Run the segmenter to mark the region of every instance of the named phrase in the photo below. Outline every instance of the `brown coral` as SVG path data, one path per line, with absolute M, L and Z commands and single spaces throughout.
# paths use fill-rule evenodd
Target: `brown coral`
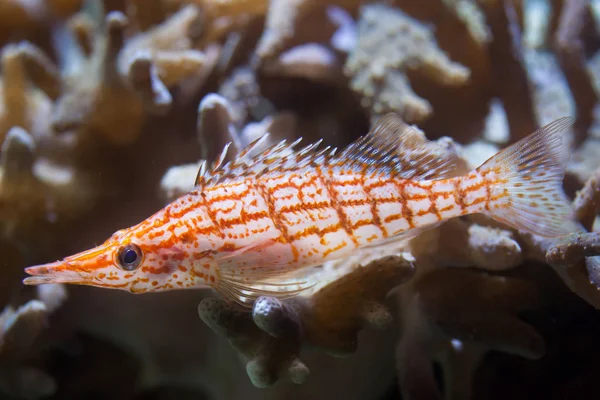
M 593 121 L 594 108 L 599 101 L 599 97 L 592 84 L 589 73 L 586 67 L 584 46 L 581 38 L 586 23 L 590 23 L 589 5 L 586 0 L 566 0 L 561 10 L 560 17 L 556 33 L 556 50 L 559 62 L 571 89 L 578 109 L 578 118 L 576 128 L 576 144 L 580 145 L 587 136 L 587 132 Z
M 364 326 L 386 328 L 392 321 L 391 315 L 383 304 L 386 294 L 393 288 L 401 284 L 411 277 L 414 271 L 411 261 L 392 251 L 389 256 L 381 258 L 369 254 L 343 263 L 333 263 L 323 268 L 331 270 L 330 274 L 339 278 L 328 283 L 323 283 L 308 297 L 281 302 L 273 298 L 261 297 L 255 302 L 252 314 L 227 304 L 224 300 L 204 299 L 199 306 L 200 316 L 214 331 L 227 337 L 233 345 L 246 359 L 246 370 L 254 385 L 260 387 L 269 386 L 285 376 L 295 383 L 305 382 L 309 370 L 298 357 L 304 343 L 312 347 L 318 347 L 331 354 L 346 355 L 356 351 L 358 331 Z
M 485 273 L 455 269 L 440 269 L 422 274 L 403 292 L 402 315 L 403 332 L 397 349 L 399 381 L 403 398 L 412 399 L 428 398 L 437 399 L 443 397 L 437 392 L 431 359 L 438 361 L 443 369 L 445 393 L 443 398 L 452 399 L 470 398 L 472 387 L 473 374 L 486 351 L 497 350 L 535 359 L 544 355 L 544 340 L 530 325 L 519 319 L 518 312 L 536 307 L 535 288 L 529 283 L 520 279 L 490 276 Z
M 146 105 L 154 112 L 163 114 L 167 112 L 173 100 L 168 90 L 185 81 L 193 87 L 186 89 L 195 93 L 215 65 L 219 51 L 217 46 L 208 46 L 204 52 L 193 48 L 194 42 L 199 34 L 200 10 L 196 7 L 190 5 L 182 8 L 161 24 L 152 28 L 145 32 L 139 33 L 128 40 L 119 54 L 118 63 L 118 71 L 138 93 L 144 98 Z
M 589 232 L 592 230 L 596 218 L 600 211 L 600 168 L 588 179 L 582 189 L 578 191 L 574 200 L 573 204 L 577 218 Z
M 12 284 L 25 263 L 69 249 L 75 252 L 192 188 L 200 159 L 212 161 L 228 141 L 234 143 L 228 157 L 268 131 L 271 143 L 303 136 L 309 143 L 321 138 L 329 145 L 343 146 L 369 129 L 368 120 L 388 110 L 400 111 L 433 137 L 448 136 L 430 144 L 418 130 L 409 139 L 433 152 L 433 157 L 464 158 L 457 163 L 456 175 L 475 167 L 504 146 L 555 118 L 578 113 L 575 143 L 585 139 L 573 155 L 565 190 L 575 195 L 574 208 L 587 231 L 554 242 L 526 235 L 481 216 L 456 219 L 381 253 L 381 249 L 314 269 L 320 286 L 304 297 L 282 302 L 262 297 L 249 314 L 217 299 L 204 299 L 198 312 L 214 331 L 229 338 L 246 363 L 246 372 L 256 386 L 269 386 L 279 379 L 307 382 L 309 365 L 313 375 L 304 388 L 282 385 L 270 392 L 250 390 L 235 372 L 240 370 L 229 351 L 192 316 L 197 293 L 170 293 L 165 296 L 132 298 L 106 291 L 76 290 L 69 309 L 52 321 L 53 334 L 82 325 L 127 343 L 144 356 L 143 382 L 149 385 L 132 394 L 140 370 L 98 341 L 84 339 L 78 344 L 95 355 L 59 372 L 50 386 L 30 384 L 25 389 L 58 387 L 57 397 L 76 396 L 82 390 L 116 394 L 120 385 L 130 398 L 159 396 L 169 379 L 207 386 L 219 397 L 282 397 L 288 390 L 297 396 L 307 388 L 315 399 L 340 396 L 320 383 L 342 368 L 317 368 L 305 347 L 343 356 L 357 350 L 357 334 L 363 326 L 387 327 L 395 316 L 402 332 L 397 354 L 399 390 L 408 398 L 477 398 L 477 382 L 485 381 L 479 371 L 493 371 L 498 359 L 519 364 L 521 358 L 540 358 L 550 331 L 539 332 L 525 311 L 536 308 L 538 322 L 551 320 L 537 290 L 545 288 L 552 297 L 561 284 L 596 308 L 600 307 L 600 265 L 594 221 L 597 217 L 597 124 L 584 122 L 600 109 L 590 91 L 600 58 L 582 1 L 554 1 L 547 17 L 532 9 L 535 2 L 454 0 L 403 1 L 370 5 L 355 0 L 321 1 L 234 0 L 88 1 L 81 13 L 67 19 L 74 1 L 53 0 L 50 8 L 38 2 L 10 2 L 15 7 L 0 16 L 0 33 L 18 26 L 3 53 L 0 135 L 5 136 L 0 169 L 0 251 L 9 267 L 2 272 L 2 306 L 19 294 Z M 377 385 L 343 377 L 349 399 L 371 397 L 393 387 L 389 346 L 365 365 L 360 355 L 342 360 L 362 377 L 378 373 Z M 559 384 L 542 372 L 557 352 L 579 354 L 570 347 L 549 343 L 547 356 L 537 364 L 527 364 L 550 393 Z M 4 382 L 27 376 L 31 364 L 19 356 L 2 365 Z M 96 182 L 115 179 L 124 184 L 112 203 L 100 202 L 94 213 L 85 213 L 107 189 Z M 49 286 L 36 296 L 48 309 L 61 302 Z M 52 32 L 53 46 L 29 34 L 31 29 Z M 536 38 L 521 42 L 520 31 L 534 21 Z M 396 285 L 397 308 L 384 306 L 384 296 Z M 565 312 L 586 306 L 574 295 L 564 307 Z M 439 391 L 432 363 L 442 366 L 443 392 Z M 80 218 L 82 228 L 64 229 L 62 221 Z M 408 149 L 402 156 L 403 163 L 424 156 Z M 36 325 L 29 324 L 22 339 L 38 335 Z M 579 375 L 561 389 L 567 393 L 578 384 Z M 553 274 L 563 279 L 553 287 L 545 287 Z M 160 175 L 162 199 L 153 197 Z M 173 313 L 181 317 L 175 324 L 163 323 Z M 581 345 L 593 360 L 593 343 Z M 21 314 L 15 305 L 1 316 Z M 104 365 L 123 365 L 103 375 Z M 369 351 L 367 334 L 358 346 Z M 581 74 L 586 62 L 591 79 Z M 39 315 L 25 307 L 23 314 Z M 494 373 L 497 384 L 507 383 Z
M 58 308 L 66 298 L 66 293 L 63 285 L 49 285 L 45 287 L 40 287 L 38 291 L 38 299 L 31 300 L 16 309 L 11 306 L 6 306 L 0 315 L 0 391 L 15 396 L 25 398 L 38 398 L 53 394 L 56 390 L 56 385 L 53 379 L 41 370 L 27 364 L 31 351 L 39 336 L 46 326 L 48 316 Z
M 362 96 L 362 103 L 374 117 L 392 111 L 398 112 L 406 122 L 420 122 L 432 114 L 432 106 L 412 90 L 404 70 L 415 70 L 441 85 L 462 85 L 469 79 L 469 70 L 460 64 L 452 62 L 437 46 L 431 31 L 417 21 L 404 14 L 401 10 L 382 5 L 369 5 L 362 8 L 358 26 L 358 40 L 356 46 L 350 54 L 345 67 L 345 72 L 351 77 L 350 87 Z
M 511 134 L 511 141 L 515 142 L 526 135 L 532 132 L 538 127 L 534 111 L 534 105 L 524 60 L 520 34 L 520 28 L 515 8 L 511 1 L 497 0 L 491 0 L 480 3 L 490 27 L 492 38 L 489 47 L 489 52 L 495 86 L 495 91 L 502 102 L 506 113 Z
M 0 89 L 1 98 L 0 109 L 0 143 L 4 143 L 4 138 L 10 129 L 16 126 L 29 131 L 36 139 L 49 134 L 49 121 L 52 110 L 52 99 L 43 91 L 39 89 L 39 84 L 52 94 L 56 95 L 55 83 L 57 82 L 56 72 L 52 70 L 44 55 L 34 46 L 27 42 L 5 46 L 2 50 L 1 62 L 2 77 Z M 45 73 L 50 79 L 39 79 Z M 35 74 L 36 70 L 41 73 Z
M 164 115 L 169 109 L 173 100 L 169 89 L 185 81 L 197 89 L 214 65 L 218 52 L 218 48 L 212 47 L 203 52 L 191 48 L 198 20 L 198 11 L 193 5 L 182 9 L 159 26 L 125 39 L 128 17 L 117 11 L 109 13 L 104 21 L 97 21 L 88 27 L 94 30 L 85 34 L 92 39 L 91 54 L 87 56 L 70 30 L 65 28 L 57 31 L 57 50 L 61 58 L 64 82 L 63 95 L 58 99 L 53 121 L 54 128 L 60 132 L 73 130 L 88 131 L 99 135 L 114 144 L 131 144 L 137 139 L 147 113 Z M 95 15 L 103 15 L 100 2 L 91 2 L 97 9 Z
M 596 232 L 590 232 L 592 233 L 581 234 L 577 234 L 572 237 L 563 240 L 558 244 L 550 248 L 547 253 L 546 256 L 548 263 L 553 265 L 566 266 L 575 264 L 587 257 L 600 255 L 600 234 Z
M 91 205 L 91 199 L 95 197 L 97 193 L 90 178 L 84 171 L 76 170 L 72 166 L 56 163 L 49 159 L 37 156 L 37 146 L 33 137 L 22 128 L 15 127 L 10 130 L 2 147 L 0 175 L 0 202 L 2 206 L 1 216 L 3 235 L 15 236 L 30 235 L 36 231 L 40 231 L 42 225 L 53 224 L 58 220 L 68 220 L 88 209 Z
M 88 57 L 78 43 L 72 33 L 65 27 L 56 31 L 57 52 L 59 56 L 63 79 L 62 93 L 57 102 L 53 117 L 53 128 L 59 132 L 77 131 L 82 133 L 89 132 L 96 134 L 113 143 L 127 144 L 137 139 L 144 115 L 143 104 L 138 95 L 129 88 L 120 80 L 116 70 L 116 58 L 123 40 L 127 19 L 122 13 L 115 12 L 108 15 L 105 21 L 99 21 L 93 26 L 94 32 L 92 36 L 91 53 Z

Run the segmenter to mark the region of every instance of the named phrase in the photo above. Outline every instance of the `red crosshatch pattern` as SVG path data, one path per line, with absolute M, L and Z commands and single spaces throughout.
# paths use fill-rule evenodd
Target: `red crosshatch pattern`
M 411 134 L 411 129 L 396 118 L 388 117 L 374 127 L 370 133 L 338 153 L 328 148 L 317 150 L 318 142 L 297 151 L 296 144 L 280 143 L 254 155 L 262 138 L 240 153 L 233 162 L 224 164 L 226 148 L 209 170 L 201 167 L 194 189 L 137 225 L 118 231 L 102 245 L 57 262 L 28 268 L 26 283 L 75 283 L 128 290 L 135 293 L 212 286 L 234 302 L 249 303 L 260 295 L 293 296 L 309 287 L 307 281 L 296 273 L 330 260 L 348 257 L 359 249 L 405 238 L 448 219 L 474 213 L 484 213 L 496 220 L 526 231 L 535 225 L 535 234 L 553 237 L 569 233 L 576 229 L 570 219 L 571 211 L 560 185 L 568 157 L 568 150 L 559 133 L 572 123 L 572 118 L 560 119 L 505 149 L 478 168 L 461 176 L 453 176 L 456 160 L 439 158 L 432 142 L 421 147 L 417 144 L 406 150 L 411 160 L 402 157 L 405 136 Z M 119 267 L 119 250 L 133 245 L 139 250 L 140 257 L 134 271 Z

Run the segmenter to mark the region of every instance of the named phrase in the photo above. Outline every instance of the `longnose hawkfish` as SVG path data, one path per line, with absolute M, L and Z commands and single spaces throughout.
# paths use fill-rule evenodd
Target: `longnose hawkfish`
M 561 132 L 572 124 L 572 118 L 558 119 L 496 154 L 479 167 L 464 175 L 456 176 L 454 162 L 440 157 L 421 156 L 407 162 L 400 161 L 404 137 L 414 129 L 392 114 L 380 119 L 367 134 L 340 151 L 328 148 L 319 149 L 320 141 L 297 150 L 298 141 L 288 144 L 284 141 L 258 152 L 266 136 L 254 142 L 238 154 L 234 161 L 226 162 L 227 145 L 209 170 L 203 163 L 194 188 L 139 224 L 116 232 L 103 244 L 57 262 L 26 268 L 25 284 L 70 283 L 126 290 L 135 293 L 153 292 L 189 288 L 213 288 L 227 299 L 249 307 L 258 296 L 293 297 L 315 284 L 299 272 L 331 260 L 347 257 L 357 251 L 402 239 L 454 217 L 482 213 L 513 228 L 545 237 L 564 236 L 576 229 L 570 206 L 561 186 L 570 152 Z

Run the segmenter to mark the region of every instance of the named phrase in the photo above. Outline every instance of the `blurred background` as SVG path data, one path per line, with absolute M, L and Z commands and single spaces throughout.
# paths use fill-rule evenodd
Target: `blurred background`
M 0 309 L 0 398 L 5 399 L 403 399 L 598 399 L 600 365 L 600 243 L 597 218 L 600 207 L 600 2 L 593 0 L 333 0 L 0 0 Z M 480 216 L 456 220 L 415 239 L 409 248 L 391 249 L 392 261 L 372 253 L 367 261 L 347 260 L 321 276 L 323 287 L 304 300 L 280 304 L 281 315 L 263 314 L 268 321 L 293 328 L 274 336 L 253 314 L 226 307 L 211 290 L 175 291 L 137 296 L 108 289 L 59 285 L 23 286 L 25 266 L 52 261 L 97 245 L 119 229 L 136 224 L 192 188 L 200 160 L 213 161 L 229 141 L 237 151 L 268 131 L 273 141 L 303 137 L 306 144 L 323 138 L 325 145 L 343 146 L 367 132 L 378 117 L 393 111 L 445 151 L 438 155 L 459 154 L 466 168 L 475 167 L 497 151 L 561 116 L 575 116 L 576 124 L 565 134 L 573 149 L 564 184 L 585 232 L 555 243 L 508 229 Z

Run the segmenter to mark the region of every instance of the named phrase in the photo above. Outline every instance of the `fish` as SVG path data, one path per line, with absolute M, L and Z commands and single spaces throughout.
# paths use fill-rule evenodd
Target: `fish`
M 543 237 L 554 238 L 567 235 L 577 229 L 570 204 L 561 186 L 570 151 L 562 132 L 574 123 L 571 117 L 557 119 L 497 153 L 478 167 L 457 176 L 458 158 L 436 156 L 428 146 L 435 142 L 407 145 L 408 137 L 418 131 L 393 113 L 380 118 L 369 132 L 341 150 L 321 146 L 321 140 L 298 149 L 300 139 L 288 144 L 285 140 L 264 149 L 267 134 L 253 142 L 226 163 L 228 144 L 210 166 L 205 161 L 199 170 L 193 189 L 138 224 L 117 231 L 102 244 L 58 261 L 26 268 L 25 285 L 65 283 L 125 290 L 135 294 L 182 289 L 212 288 L 229 301 L 249 308 L 259 296 L 272 296 L 282 299 L 297 296 L 315 285 L 314 279 L 308 279 L 305 272 L 328 261 L 346 258 L 363 249 L 371 249 L 400 240 L 407 240 L 450 219 L 471 214 L 484 214 L 509 227 Z M 413 158 L 404 157 L 410 149 Z

